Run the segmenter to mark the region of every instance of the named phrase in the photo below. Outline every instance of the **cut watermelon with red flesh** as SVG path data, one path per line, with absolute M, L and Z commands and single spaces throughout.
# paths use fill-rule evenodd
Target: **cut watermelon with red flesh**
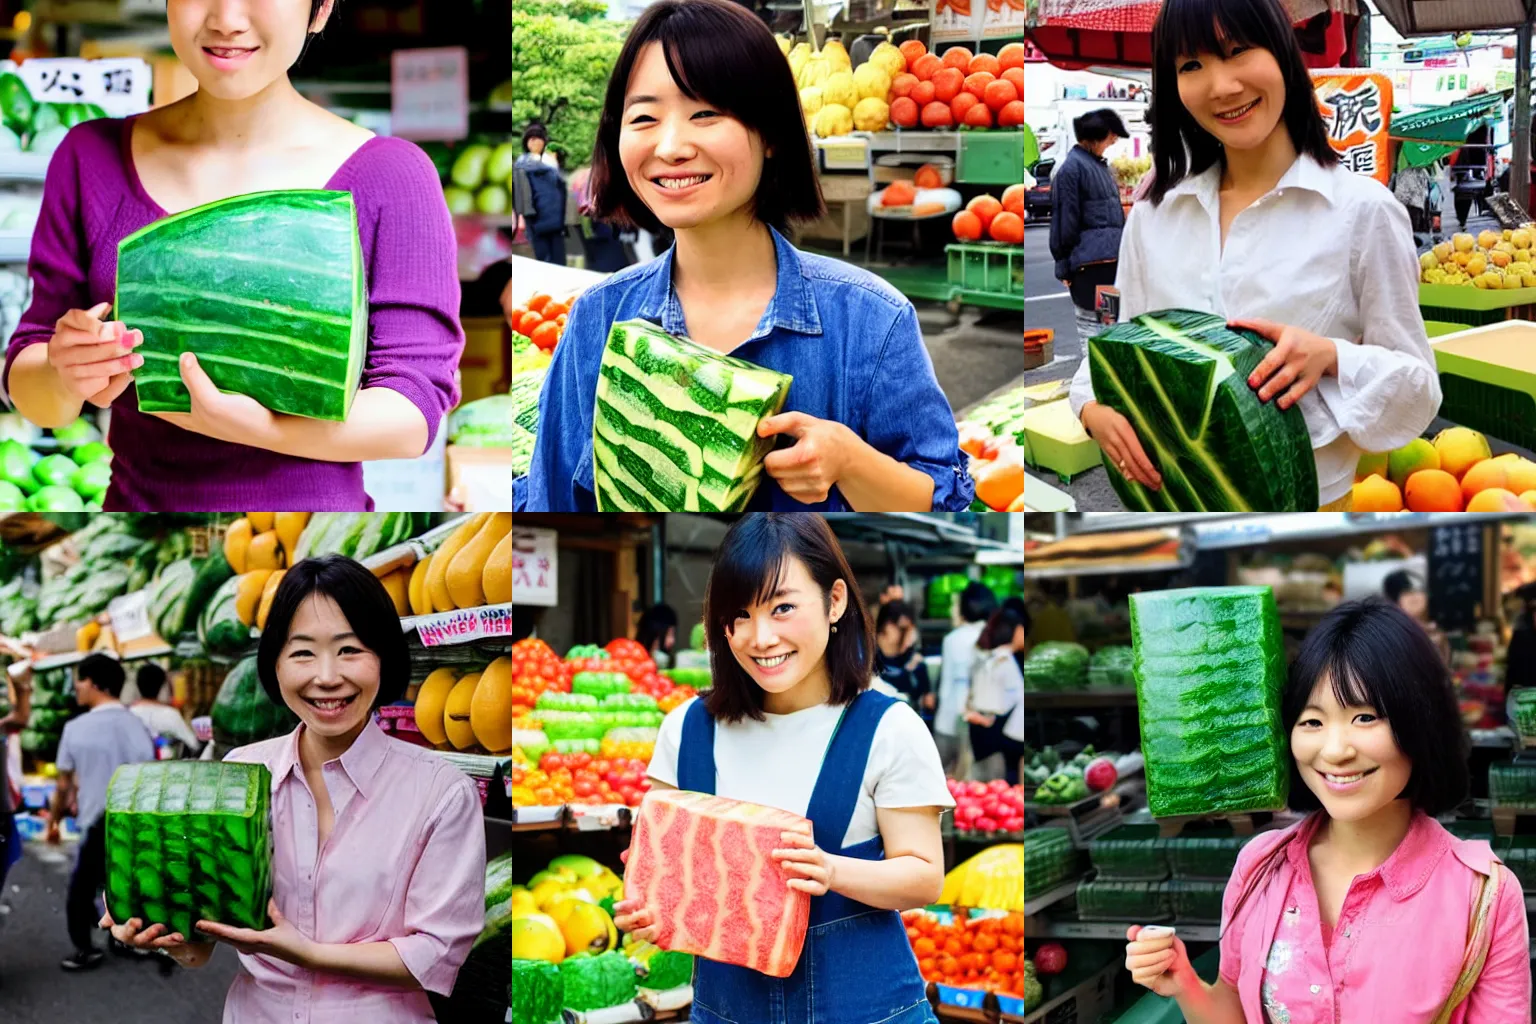
M 626 865 L 624 889 L 627 898 L 650 910 L 655 922 L 656 946 L 750 968 L 774 977 L 789 977 L 799 958 L 809 920 L 809 894 L 788 887 L 788 876 L 770 854 L 784 846 L 780 832 L 794 830 L 810 833 L 809 819 L 775 808 L 687 791 L 665 790 L 647 793 L 641 805 Z

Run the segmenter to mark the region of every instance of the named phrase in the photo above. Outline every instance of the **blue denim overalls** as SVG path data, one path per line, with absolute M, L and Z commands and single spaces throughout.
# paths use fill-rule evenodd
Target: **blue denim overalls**
M 896 911 L 876 909 L 831 891 L 811 899 L 809 925 L 802 954 L 791 976 L 779 980 L 754 970 L 697 957 L 691 1019 L 698 1024 L 936 1024 L 903 923 Z M 871 860 L 883 859 L 883 843 L 879 836 L 846 848 L 842 843 L 855 808 L 876 726 L 895 699 L 867 689 L 846 708 L 827 750 L 808 809 L 816 844 L 828 854 Z M 715 794 L 714 724 L 700 699 L 685 714 L 678 764 L 679 789 Z

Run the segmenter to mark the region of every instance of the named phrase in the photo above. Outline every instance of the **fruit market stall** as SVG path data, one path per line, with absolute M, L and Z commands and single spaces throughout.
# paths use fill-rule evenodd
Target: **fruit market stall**
M 1036 622 L 1025 661 L 1028 762 L 1025 772 L 1026 938 L 1048 1001 L 1055 992 L 1041 964 L 1095 949 L 1114 960 L 1102 1013 L 1146 1012 L 1167 1002 L 1132 984 L 1122 965 L 1128 925 L 1174 925 L 1196 963 L 1214 957 L 1223 896 L 1238 853 L 1257 831 L 1293 824 L 1300 817 L 1286 809 L 1286 746 L 1279 734 L 1244 753 L 1245 763 L 1269 766 L 1222 783 L 1187 778 L 1188 766 L 1212 755 L 1209 715 L 1277 713 L 1278 690 L 1264 694 L 1264 659 L 1280 658 L 1281 673 L 1307 632 L 1340 600 L 1380 594 L 1394 572 L 1407 572 L 1416 586 L 1402 606 L 1422 618 L 1431 640 L 1448 661 L 1468 739 L 1471 799 L 1441 821 L 1456 835 L 1489 838 L 1501 860 L 1524 865 L 1527 839 L 1506 830 L 1531 769 L 1521 751 L 1524 698 L 1507 697 L 1502 681 L 1505 643 L 1521 612 L 1513 590 L 1528 579 L 1532 520 L 1522 516 L 1312 516 L 1149 517 L 1143 516 L 1030 516 L 1030 536 L 1045 539 L 1036 551 L 1069 541 L 1100 544 L 1103 557 L 1056 570 L 1026 562 L 1026 599 Z M 1146 519 L 1181 535 L 1185 557 L 1172 566 L 1138 567 L 1128 564 L 1117 531 Z M 1213 679 L 1189 668 L 1218 649 L 1225 651 L 1220 698 L 1189 699 L 1190 686 L 1214 687 Z M 1168 628 L 1191 619 L 1232 624 L 1195 631 Z M 1243 641 L 1235 647 L 1224 631 L 1242 620 Z M 1253 659 L 1254 671 L 1238 670 L 1241 659 Z M 1232 733 L 1219 740 L 1229 755 Z M 1511 867 L 1529 888 L 1525 869 Z

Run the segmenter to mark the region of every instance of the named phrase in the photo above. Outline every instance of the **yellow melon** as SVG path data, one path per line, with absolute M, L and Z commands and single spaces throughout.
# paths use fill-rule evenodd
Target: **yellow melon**
M 491 553 L 502 537 L 511 534 L 511 512 L 498 512 L 485 519 L 480 529 L 456 554 L 449 565 L 445 580 L 450 598 L 456 608 L 478 607 L 486 603 L 482 583 L 483 569 Z
M 482 575 L 482 587 L 487 605 L 503 604 L 511 602 L 511 536 L 509 531 L 494 548 L 485 564 Z
M 449 741 L 458 750 L 465 750 L 475 746 L 476 738 L 470 722 L 471 708 L 474 694 L 481 677 L 481 673 L 471 673 L 460 678 L 448 695 L 443 711 L 443 727 Z
M 247 550 L 253 535 L 252 526 L 248 519 L 243 517 L 234 521 L 226 532 L 224 542 L 224 555 L 234 573 L 239 574 L 245 572 Z
M 492 753 L 503 753 L 511 749 L 511 697 L 512 677 L 510 656 L 499 657 L 486 667 L 474 692 L 470 707 L 470 722 L 472 731 L 482 746 Z
M 458 680 L 458 674 L 453 668 L 444 667 L 434 670 L 420 686 L 415 703 L 415 720 L 418 730 L 435 745 L 441 746 L 449 742 L 444 726 L 444 711 L 449 696 Z
M 248 627 L 255 624 L 257 613 L 265 587 L 273 572 L 269 569 L 254 569 L 240 576 L 236 591 L 236 609 L 239 620 Z
M 409 614 L 408 593 L 408 578 L 405 569 L 398 569 L 385 575 L 381 580 L 394 603 L 397 615 L 403 617 Z
M 475 513 L 462 520 L 460 525 L 438 548 L 427 571 L 427 592 L 434 610 L 438 612 L 452 611 L 455 607 L 447 583 L 447 572 L 454 558 L 462 548 L 472 540 L 493 513 Z
M 270 572 L 263 587 L 256 616 L 256 626 L 259 630 L 265 627 L 278 586 L 286 571 L 281 569 Z
M 427 587 L 427 579 L 432 559 L 430 555 L 415 564 L 408 585 L 408 600 L 412 614 L 419 615 L 431 614 L 433 610 Z

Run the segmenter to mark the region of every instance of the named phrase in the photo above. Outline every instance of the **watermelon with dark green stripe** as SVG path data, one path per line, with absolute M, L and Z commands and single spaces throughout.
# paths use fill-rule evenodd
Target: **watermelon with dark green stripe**
M 675 337 L 644 321 L 632 320 L 613 325 L 601 362 L 594 415 L 594 481 L 597 506 L 601 511 L 737 511 L 745 507 L 759 482 L 763 457 L 774 448 L 774 439 L 757 437 L 758 423 L 782 409 L 792 377 L 710 350 L 685 339 Z
M 143 331 L 143 365 L 134 375 L 139 410 L 146 412 L 187 412 L 191 403 L 177 364 L 183 351 L 195 352 L 204 371 L 222 391 L 246 394 L 273 411 L 327 420 L 345 420 L 358 384 L 367 343 L 368 304 L 355 212 L 350 192 L 297 190 L 255 193 L 213 202 L 150 224 L 119 242 L 115 318 Z

